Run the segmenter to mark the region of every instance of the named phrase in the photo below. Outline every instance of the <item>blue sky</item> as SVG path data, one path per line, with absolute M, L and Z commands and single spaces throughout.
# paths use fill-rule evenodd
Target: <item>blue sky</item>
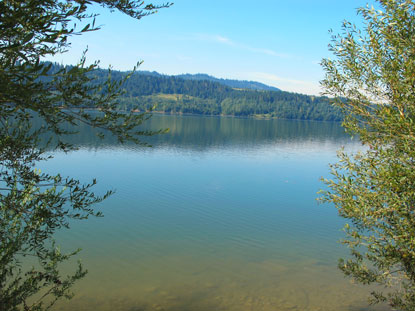
M 117 12 L 110 12 L 97 6 L 92 9 L 100 14 L 95 23 L 102 26 L 101 30 L 71 38 L 72 47 L 67 53 L 57 56 L 52 60 L 65 64 L 72 64 L 79 60 L 83 50 L 88 47 L 87 58 L 89 62 L 100 60 L 100 66 L 104 68 L 110 65 L 115 69 L 129 70 L 140 60 L 144 61 L 139 69 L 159 72 L 164 74 L 205 73 L 221 78 L 259 81 L 288 91 L 319 95 L 319 81 L 325 76 L 319 64 L 322 58 L 330 56 L 327 46 L 330 40 L 329 28 L 338 34 L 343 19 L 358 23 L 362 19 L 356 15 L 356 8 L 367 5 L 368 1 L 356 0 L 259 0 L 255 1 L 235 0 L 175 0 L 173 6 L 138 21 Z

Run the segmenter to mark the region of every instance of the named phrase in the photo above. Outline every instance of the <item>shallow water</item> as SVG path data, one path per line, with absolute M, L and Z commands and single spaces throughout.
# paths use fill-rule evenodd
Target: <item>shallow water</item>
M 97 192 L 103 193 L 107 189 L 116 189 L 116 194 L 99 206 L 106 217 L 74 223 L 69 231 L 62 231 L 57 236 L 63 249 L 83 248 L 80 257 L 90 273 L 75 288 L 76 296 L 70 302 L 59 302 L 55 310 L 198 311 L 342 310 L 346 311 L 389 310 L 385 307 L 369 308 L 366 298 L 371 290 L 353 284 L 336 269 L 337 259 L 348 254 L 338 242 L 342 237 L 342 221 L 332 206 L 316 204 L 317 190 L 325 186 L 318 180 L 323 176 L 329 176 L 328 163 L 336 162 L 336 151 L 342 146 L 352 151 L 361 147 L 345 134 L 338 124 L 332 123 L 199 117 L 155 116 L 148 126 L 152 128 L 169 128 L 171 133 L 150 139 L 151 149 L 130 145 L 117 145 L 113 140 L 97 141 L 90 131 L 82 131 L 75 141 L 81 149 L 68 155 L 57 153 L 52 161 L 41 165 L 48 172 L 61 172 L 86 181 L 93 177 L 98 178 Z

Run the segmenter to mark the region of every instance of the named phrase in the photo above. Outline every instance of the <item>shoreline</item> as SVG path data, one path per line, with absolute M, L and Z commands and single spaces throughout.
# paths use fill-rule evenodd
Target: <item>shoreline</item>
M 176 113 L 161 111 L 146 111 L 133 110 L 129 111 L 123 111 L 123 112 L 151 114 L 161 115 L 182 116 L 187 116 L 208 117 L 231 118 L 245 119 L 266 120 L 277 120 L 294 121 L 317 122 L 341 123 L 342 124 L 343 120 L 335 121 L 308 119 L 283 118 L 263 115 L 235 116 L 236 115 L 214 114 L 204 114 L 188 113 L 176 112 Z M 97 110 L 91 109 L 95 111 Z

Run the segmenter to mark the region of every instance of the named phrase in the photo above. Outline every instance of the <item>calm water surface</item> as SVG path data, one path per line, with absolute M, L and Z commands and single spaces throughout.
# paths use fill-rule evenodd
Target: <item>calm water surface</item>
M 97 192 L 103 193 L 107 189 L 116 189 L 116 194 L 99 206 L 106 217 L 74 223 L 69 231 L 59 232 L 58 240 L 65 250 L 83 248 L 80 257 L 90 273 L 75 287 L 76 297 L 70 301 L 58 304 L 55 310 L 190 311 L 254 311 L 317 310 L 338 311 L 388 310 L 384 307 L 368 307 L 366 298 L 370 290 L 350 283 L 336 268 L 337 258 L 348 254 L 338 242 L 342 236 L 341 228 L 343 223 L 332 206 L 316 204 L 317 190 L 324 186 L 319 180 L 321 176 L 329 176 L 328 163 L 336 162 L 336 150 L 343 146 L 354 151 L 361 146 L 346 135 L 337 123 L 329 123 L 201 117 L 156 116 L 147 124 L 152 128 L 170 128 L 170 133 L 147 140 L 154 148 L 117 144 L 111 139 L 98 142 L 90 131 L 84 130 L 74 139 L 80 150 L 66 155 L 58 152 L 52 161 L 42 164 L 43 170 L 71 175 L 86 182 L 95 176 L 98 180 Z

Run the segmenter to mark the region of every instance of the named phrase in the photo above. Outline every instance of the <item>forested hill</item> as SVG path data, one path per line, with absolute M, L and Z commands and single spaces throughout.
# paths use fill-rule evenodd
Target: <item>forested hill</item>
M 278 88 L 270 86 L 264 84 L 259 82 L 242 80 L 226 79 L 221 79 L 205 74 L 183 74 L 175 76 L 181 78 L 188 80 L 204 80 L 216 82 L 229 86 L 233 88 L 242 89 L 246 89 L 266 91 L 281 91 Z
M 241 89 L 261 90 L 266 91 L 280 91 L 280 89 L 258 82 L 254 81 L 241 80 L 227 79 L 218 78 L 205 74 L 197 73 L 199 74 L 186 74 L 174 75 L 174 77 L 182 78 L 186 80 L 204 80 L 208 81 L 217 82 L 221 84 L 226 85 L 232 88 Z M 138 74 L 157 76 L 161 76 L 163 75 L 153 71 L 138 71 Z
M 336 108 L 330 105 L 328 98 L 315 96 L 311 96 L 281 91 L 264 91 L 235 88 L 217 82 L 206 80 L 193 80 L 176 76 L 161 75 L 156 73 L 144 73 L 136 72 L 124 84 L 125 92 L 119 100 L 119 108 L 126 111 L 137 110 L 143 111 L 152 110 L 166 113 L 181 114 L 222 115 L 248 117 L 267 117 L 287 119 L 330 121 L 338 121 L 342 120 L 341 112 Z M 99 80 L 106 79 L 109 71 L 97 68 L 92 74 Z M 128 73 L 112 70 L 112 78 L 116 80 L 120 79 Z

